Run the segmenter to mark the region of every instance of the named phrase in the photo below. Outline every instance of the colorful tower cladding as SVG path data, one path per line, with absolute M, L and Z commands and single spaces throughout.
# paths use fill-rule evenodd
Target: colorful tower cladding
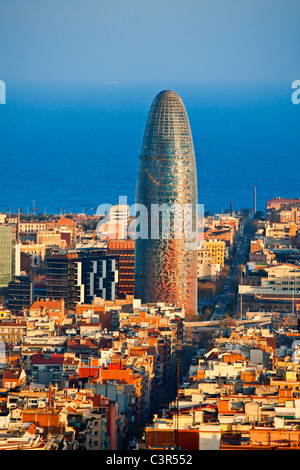
M 143 303 L 165 302 L 185 308 L 186 319 L 190 319 L 197 311 L 197 244 L 195 240 L 198 223 L 197 205 L 198 201 L 197 190 L 197 177 L 194 148 L 188 117 L 182 100 L 174 91 L 164 90 L 156 96 L 151 106 L 145 128 L 139 163 L 136 191 L 137 212 L 136 217 L 135 266 L 135 297 L 141 299 Z

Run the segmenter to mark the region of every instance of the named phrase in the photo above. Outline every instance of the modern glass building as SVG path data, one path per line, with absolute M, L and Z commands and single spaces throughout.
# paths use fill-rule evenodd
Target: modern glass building
M 190 319 L 197 311 L 197 251 L 194 237 L 197 230 L 197 179 L 194 147 L 188 117 L 182 100 L 174 91 L 166 90 L 159 93 L 155 98 L 150 109 L 145 129 L 139 161 L 136 194 L 137 210 L 136 217 L 135 266 L 135 297 L 141 299 L 143 303 L 165 302 L 185 307 L 186 319 Z

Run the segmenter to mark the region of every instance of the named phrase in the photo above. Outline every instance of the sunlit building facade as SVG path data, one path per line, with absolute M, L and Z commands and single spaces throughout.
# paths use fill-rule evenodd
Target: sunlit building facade
M 18 251 L 19 245 L 16 244 L 16 229 L 14 225 L 4 225 L 0 227 L 0 287 L 7 287 L 12 278 L 17 272 L 18 256 L 19 258 Z
M 117 255 L 119 263 L 118 278 L 118 295 L 120 298 L 124 298 L 128 295 L 134 295 L 134 258 L 135 250 L 134 248 L 135 244 L 134 240 L 127 239 L 125 240 L 109 240 L 107 247 L 107 255 Z
M 137 215 L 136 220 L 135 265 L 135 297 L 141 299 L 143 303 L 164 302 L 184 307 L 187 319 L 197 313 L 197 247 L 192 243 L 197 227 L 197 179 L 194 147 L 188 117 L 182 100 L 174 91 L 166 90 L 159 93 L 155 98 L 150 109 L 145 129 L 139 162 L 136 192 Z

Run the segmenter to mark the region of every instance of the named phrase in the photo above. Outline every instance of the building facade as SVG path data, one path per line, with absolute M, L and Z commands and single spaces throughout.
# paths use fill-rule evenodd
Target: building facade
M 15 226 L 11 225 L 4 225 L 0 227 L 0 287 L 7 287 L 12 278 L 16 271 L 16 230 Z
M 159 93 L 155 98 L 150 109 L 146 126 L 140 155 L 136 191 L 136 203 L 141 210 L 136 219 L 135 248 L 135 296 L 145 303 L 162 301 L 180 306 L 184 305 L 187 318 L 193 316 L 197 311 L 197 249 L 191 248 L 192 230 L 197 230 L 197 179 L 194 149 L 188 117 L 182 100 L 174 91 L 166 90 Z M 183 230 L 189 224 L 190 231 Z M 147 234 L 143 231 L 147 227 Z
M 134 264 L 135 248 L 135 244 L 134 240 L 129 239 L 125 240 L 109 240 L 107 247 L 107 255 L 117 255 L 119 262 L 119 288 L 118 293 L 120 297 L 124 297 L 127 295 L 134 295 Z
M 39 232 L 40 231 L 45 231 L 46 227 L 46 223 L 45 222 L 25 221 L 19 223 L 19 227 L 20 233 L 25 234 L 35 234 Z
M 226 246 L 225 241 L 216 239 L 211 239 L 213 240 L 206 240 L 203 245 L 204 249 L 208 249 L 211 258 L 212 258 L 214 263 L 219 265 L 222 267 L 224 266 L 226 254 Z

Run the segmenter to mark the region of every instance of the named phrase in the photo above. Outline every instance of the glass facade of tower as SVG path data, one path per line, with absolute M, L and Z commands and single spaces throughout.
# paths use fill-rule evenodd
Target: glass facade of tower
M 145 225 L 145 219 L 142 220 L 137 213 L 136 223 L 135 260 L 135 297 L 141 299 L 143 303 L 164 302 L 184 306 L 187 320 L 197 313 L 197 250 L 187 243 L 193 236 L 183 228 L 191 223 L 192 230 L 197 230 L 197 179 L 194 149 L 188 117 L 182 100 L 174 91 L 166 90 L 159 93 L 155 98 L 150 109 L 145 129 L 139 162 L 136 192 L 136 203 L 147 209 L 147 237 L 139 226 L 141 219 Z

